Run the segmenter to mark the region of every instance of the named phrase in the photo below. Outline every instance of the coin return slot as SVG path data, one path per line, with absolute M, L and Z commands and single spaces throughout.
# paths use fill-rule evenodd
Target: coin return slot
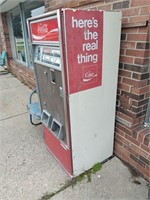
M 51 115 L 45 110 L 43 110 L 41 119 L 42 123 L 46 125 L 47 127 L 48 125 L 48 123 Z
M 55 72 L 51 70 L 50 71 L 51 82 L 54 84 L 56 84 L 56 81 Z

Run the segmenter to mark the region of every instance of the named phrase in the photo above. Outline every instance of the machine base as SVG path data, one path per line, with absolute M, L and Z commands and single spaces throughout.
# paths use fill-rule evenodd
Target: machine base
M 63 146 L 63 144 L 48 130 L 44 125 L 43 129 L 44 127 L 44 137 L 45 143 L 48 149 L 52 154 L 55 158 L 61 165 L 63 167 L 70 177 L 72 177 L 72 161 L 71 154 L 70 150 L 69 150 Z

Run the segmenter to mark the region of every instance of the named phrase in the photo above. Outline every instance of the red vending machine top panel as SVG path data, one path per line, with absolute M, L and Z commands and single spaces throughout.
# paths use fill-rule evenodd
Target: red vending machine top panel
M 102 52 L 103 46 L 102 48 L 103 42 L 103 11 L 93 11 L 73 10 L 65 10 L 65 26 L 66 33 L 65 31 L 67 50 L 67 59 L 69 82 L 69 94 L 75 93 L 92 88 L 102 85 Z
M 58 22 L 56 16 L 55 18 L 49 17 L 46 18 L 34 21 L 30 23 L 31 37 L 32 42 L 35 43 L 39 42 L 42 43 L 40 42 L 44 43 L 42 42 L 51 43 L 58 43 L 59 39 L 58 38 Z

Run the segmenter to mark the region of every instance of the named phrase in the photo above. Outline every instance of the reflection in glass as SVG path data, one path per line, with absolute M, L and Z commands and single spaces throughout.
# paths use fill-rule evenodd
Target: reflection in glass
M 15 9 L 13 13 L 12 11 L 12 20 L 13 32 L 15 41 L 16 51 L 17 59 L 21 61 L 26 62 L 25 47 L 23 35 L 22 30 L 22 26 L 20 14 L 18 9 L 16 9 L 16 11 Z

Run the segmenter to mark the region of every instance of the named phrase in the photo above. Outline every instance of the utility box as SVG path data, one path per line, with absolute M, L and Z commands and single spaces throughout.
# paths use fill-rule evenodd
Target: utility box
M 41 106 L 44 137 L 45 143 L 48 149 L 54 156 L 70 176 L 76 176 L 89 169 L 96 163 L 103 161 L 112 155 L 113 151 L 116 96 L 119 59 L 120 38 L 121 30 L 121 13 L 117 12 L 65 9 L 61 9 L 46 13 L 37 17 L 28 19 L 29 34 L 33 53 L 33 60 L 37 86 Z

